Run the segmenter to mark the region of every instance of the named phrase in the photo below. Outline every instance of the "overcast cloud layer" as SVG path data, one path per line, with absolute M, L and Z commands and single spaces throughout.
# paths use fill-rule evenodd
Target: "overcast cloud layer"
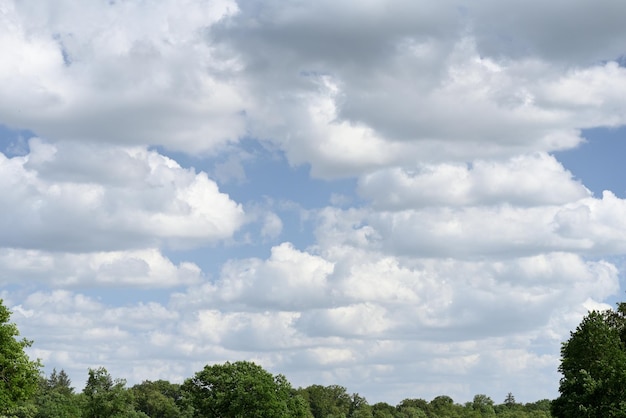
M 509 391 L 521 402 L 556 397 L 560 344 L 589 309 L 608 307 L 607 300 L 620 296 L 621 258 L 626 252 L 626 201 L 614 190 L 595 195 L 553 155 L 583 144 L 585 129 L 626 125 L 625 14 L 625 1 L 382 1 L 143 1 L 46 2 L 0 0 L 0 122 L 6 132 L 0 151 L 0 292 L 24 335 L 36 341 L 30 354 L 41 358 L 48 369 L 66 369 L 80 390 L 88 367 L 102 366 L 131 383 L 161 378 L 179 382 L 208 363 L 252 359 L 297 385 L 340 384 L 374 402 L 449 395 L 461 403 L 482 392 L 501 402 Z M 284 198 L 284 189 L 309 191 L 320 178 L 327 193 L 311 193 L 306 199 Z M 263 177 L 248 175 L 255 163 L 271 167 Z M 335 184 L 351 180 L 352 190 L 335 193 Z M 304 167 L 311 175 L 305 179 L 289 174 Z

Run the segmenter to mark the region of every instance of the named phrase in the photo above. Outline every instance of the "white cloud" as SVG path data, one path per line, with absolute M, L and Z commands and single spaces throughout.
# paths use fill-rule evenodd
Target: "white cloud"
M 359 184 L 359 191 L 362 196 L 369 199 L 374 207 L 380 210 L 396 210 L 434 206 L 481 206 L 507 203 L 517 206 L 558 205 L 587 197 L 591 194 L 581 183 L 572 179 L 572 175 L 552 156 L 541 153 L 530 155 L 520 155 L 504 161 L 478 160 L 469 167 L 465 164 L 449 164 L 427 165 L 414 169 L 409 169 L 397 167 L 372 173 L 361 177 Z
M 126 148 L 109 148 L 93 144 L 87 145 L 66 143 L 48 144 L 34 138 L 30 143 L 31 153 L 22 157 L 7 158 L 0 154 L 0 201 L 7 209 L 0 224 L 4 232 L 0 241 L 2 246 L 79 252 L 130 248 L 165 243 L 178 246 L 190 246 L 229 238 L 244 223 L 243 209 L 226 195 L 220 192 L 216 184 L 205 173 L 183 168 L 176 162 L 144 147 Z
M 4 284 L 34 281 L 57 287 L 118 287 L 167 288 L 198 283 L 202 278 L 201 270 L 195 263 L 185 262 L 175 265 L 156 249 L 83 253 L 56 253 L 37 250 L 26 250 L 5 248 L 0 250 L 0 278 Z
M 327 306 L 330 302 L 330 290 L 327 284 L 328 276 L 333 272 L 333 265 L 322 258 L 297 250 L 288 242 L 272 248 L 270 259 L 265 260 L 256 259 L 232 260 L 223 266 L 219 279 L 214 283 L 206 283 L 199 289 L 191 289 L 187 295 L 177 302 L 178 306 L 212 306 L 216 304 L 226 309 L 230 306 L 238 306 L 245 311 L 250 308 L 257 309 L 300 310 L 322 305 Z
M 623 253 L 626 249 L 623 236 L 626 231 L 623 220 L 625 201 L 616 197 L 610 192 L 605 192 L 601 199 L 587 197 L 564 204 L 526 207 L 512 206 L 505 201 L 490 205 L 453 207 L 443 206 L 377 212 L 366 208 L 342 210 L 330 207 L 320 211 L 320 225 L 316 233 L 318 240 L 322 246 L 342 245 L 353 245 L 363 248 L 375 248 L 394 254 L 422 257 L 504 257 L 537 254 L 556 251 L 570 251 L 604 256 Z M 454 201 L 458 196 L 447 196 L 443 193 L 444 200 Z M 583 188 L 579 188 L 577 193 L 586 194 Z M 483 189 L 482 193 L 489 194 L 488 189 Z
M 26 127 L 51 140 L 94 140 L 124 144 L 162 144 L 171 148 L 195 151 L 210 151 L 228 142 L 237 141 L 245 132 L 245 121 L 241 114 L 245 107 L 245 100 L 236 86 L 229 82 L 230 72 L 237 71 L 237 61 L 215 56 L 203 35 L 206 28 L 237 11 L 237 5 L 230 1 L 188 1 L 183 7 L 177 2 L 163 2 L 147 11 L 140 2 L 99 3 L 89 4 L 66 2 L 50 4 L 40 7 L 33 4 L 4 1 L 2 25 L 6 30 L 0 36 L 0 45 L 8 54 L 0 66 L 0 79 L 6 87 L 0 105 L 3 123 L 15 127 Z

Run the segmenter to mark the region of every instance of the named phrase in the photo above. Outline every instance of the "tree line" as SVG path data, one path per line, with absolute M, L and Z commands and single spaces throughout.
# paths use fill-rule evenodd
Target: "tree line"
M 515 402 L 514 396 L 510 393 L 503 403 L 496 405 L 487 395 L 476 395 L 473 400 L 462 405 L 455 403 L 449 396 L 438 396 L 429 402 L 423 399 L 406 399 L 394 406 L 383 402 L 370 405 L 365 398 L 356 393 L 350 394 L 344 387 L 336 385 L 325 386 L 317 385 L 294 389 L 284 376 L 271 374 L 255 363 L 244 361 L 234 362 L 207 366 L 182 384 L 171 383 L 165 380 L 147 381 L 128 387 L 124 379 L 114 379 L 105 368 L 89 369 L 86 385 L 81 393 L 76 393 L 67 374 L 63 371 L 53 370 L 49 376 L 40 376 L 37 388 L 31 397 L 17 402 L 3 412 L 5 417 L 34 418 L 215 418 L 223 417 L 234 418 L 417 418 L 428 417 L 439 418 L 492 417 L 521 418 L 529 417 L 538 418 L 550 417 L 550 400 L 524 404 Z
M 42 366 L 39 360 L 30 360 L 23 350 L 31 345 L 32 341 L 20 339 L 18 329 L 10 320 L 10 312 L 0 300 L 0 418 L 293 418 L 469 418 L 492 417 L 515 418 L 626 417 L 626 304 L 619 304 L 616 311 L 590 312 L 562 346 L 560 371 L 563 375 L 559 386 L 560 395 L 554 402 L 546 399 L 531 403 L 518 403 L 511 392 L 497 405 L 488 395 L 478 394 L 470 401 L 460 405 L 448 396 L 438 396 L 430 401 L 418 398 L 406 399 L 395 405 L 382 402 L 371 404 L 362 396 L 338 385 L 313 385 L 303 388 L 294 388 L 282 374 L 274 375 L 253 362 L 241 361 L 206 366 L 181 384 L 171 383 L 165 380 L 147 381 L 128 387 L 124 379 L 113 378 L 105 368 L 89 369 L 84 389 L 78 394 L 65 371 L 53 371 L 48 377 L 41 373 Z

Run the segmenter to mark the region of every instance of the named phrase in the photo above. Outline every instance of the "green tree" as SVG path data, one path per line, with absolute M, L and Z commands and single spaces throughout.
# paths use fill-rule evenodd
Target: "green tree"
M 58 374 L 55 368 L 48 379 L 43 377 L 40 379 L 39 392 L 34 400 L 37 408 L 36 418 L 73 418 L 80 417 L 82 413 L 80 398 L 75 394 L 69 378 L 63 369 Z
M 17 326 L 10 322 L 11 312 L 4 305 L 0 298 L 0 414 L 9 415 L 17 408 L 24 408 L 23 403 L 31 398 L 37 392 L 41 366 L 39 361 L 31 361 L 24 350 L 32 345 L 32 341 L 24 339 L 17 339 L 19 332 Z
M 626 305 L 620 303 L 617 311 L 591 312 L 586 316 L 561 349 L 561 364 L 558 370 L 563 374 L 559 388 L 560 396 L 552 403 L 552 414 L 558 418 L 581 417 L 626 417 L 626 352 L 623 339 L 625 337 L 626 321 L 625 317 Z
M 412 399 L 404 399 L 398 404 L 396 408 L 398 417 L 423 417 L 432 416 L 433 414 L 432 408 L 426 400 L 418 398 L 414 398 Z
M 284 376 L 280 375 L 274 376 L 255 363 L 242 361 L 232 363 L 228 362 L 220 365 L 207 366 L 201 371 L 196 373 L 194 377 L 186 380 L 182 388 L 186 392 L 188 401 L 194 409 L 194 417 L 205 418 L 302 418 L 307 417 L 306 403 L 295 392 Z
M 396 409 L 395 407 L 384 402 L 378 402 L 372 406 L 372 413 L 374 418 L 394 418 L 395 416 Z
M 119 418 L 146 417 L 146 415 L 134 410 L 132 393 L 125 388 L 126 381 L 123 379 L 113 379 L 105 368 L 101 367 L 97 369 L 89 369 L 87 382 L 83 392 L 85 399 L 85 404 L 83 416 L 87 418 Z
M 365 397 L 360 396 L 357 392 L 350 397 L 350 401 L 349 418 L 372 418 L 372 409 Z
M 475 395 L 471 404 L 473 410 L 480 413 L 479 414 L 480 417 L 495 417 L 494 403 L 492 399 L 486 395 L 482 394 Z
M 144 413 L 151 418 L 172 418 L 193 417 L 193 411 L 189 408 L 182 407 L 182 393 L 180 385 L 171 383 L 164 380 L 159 380 L 154 382 L 148 381 L 143 382 L 134 386 L 130 389 L 133 394 L 135 409 Z
M 347 392 L 346 388 L 338 385 L 323 386 L 321 385 L 312 385 L 298 391 L 308 403 L 312 414 L 314 418 L 344 418 L 349 417 L 353 404 L 353 400 Z
M 454 402 L 453 399 L 445 395 L 441 395 L 434 398 L 429 404 L 432 409 L 434 416 L 441 417 L 451 418 L 460 417 L 462 408 L 461 406 L 457 406 Z
M 509 392 L 506 397 L 504 401 L 504 404 L 506 407 L 511 409 L 515 407 L 516 403 L 514 395 L 510 392 Z

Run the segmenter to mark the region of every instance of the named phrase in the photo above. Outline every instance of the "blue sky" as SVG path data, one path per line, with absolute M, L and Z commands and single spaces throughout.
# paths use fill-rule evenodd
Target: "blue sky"
M 555 154 L 560 162 L 588 187 L 596 195 L 600 195 L 605 190 L 612 190 L 617 196 L 626 197 L 626 185 L 624 181 L 626 177 L 626 169 L 620 157 L 626 152 L 626 129 L 621 128 L 603 128 L 591 129 L 583 133 L 587 142 L 574 149 Z
M 482 392 L 500 403 L 510 391 L 522 402 L 557 396 L 560 345 L 589 309 L 606 309 L 623 298 L 626 243 L 626 186 L 624 178 L 626 70 L 623 65 L 626 3 L 580 1 L 565 7 L 556 2 L 442 1 L 299 2 L 214 0 L 190 0 L 183 9 L 177 2 L 51 2 L 46 5 L 8 0 L 0 4 L 0 48 L 5 56 L 0 65 L 0 208 L 0 293 L 24 336 L 36 341 L 29 353 L 43 360 L 47 371 L 65 369 L 80 390 L 90 367 L 102 366 L 132 384 L 147 379 L 183 380 L 207 364 L 236 360 L 255 360 L 274 373 L 283 373 L 296 386 L 340 384 L 374 402 L 449 395 L 461 403 Z

